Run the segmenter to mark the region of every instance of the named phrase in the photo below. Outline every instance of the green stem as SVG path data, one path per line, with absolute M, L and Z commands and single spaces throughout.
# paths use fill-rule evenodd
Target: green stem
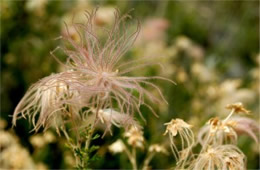
M 131 163 L 134 170 L 137 170 L 136 159 L 136 153 L 134 152 L 136 152 L 134 147 L 132 153 L 130 152 L 126 146 L 124 146 L 124 149 L 127 156 Z
M 132 154 L 132 158 L 133 164 L 132 162 L 133 168 L 133 170 L 137 170 L 136 156 L 136 149 L 137 148 L 133 147 Z
M 232 109 L 230 113 L 225 119 L 224 121 L 223 119 L 223 123 L 225 123 L 233 114 L 235 110 L 236 109 Z
M 148 169 L 149 164 L 153 157 L 154 157 L 155 153 L 152 153 L 148 154 L 148 155 L 146 159 L 145 158 L 144 164 L 142 170 L 144 170 Z

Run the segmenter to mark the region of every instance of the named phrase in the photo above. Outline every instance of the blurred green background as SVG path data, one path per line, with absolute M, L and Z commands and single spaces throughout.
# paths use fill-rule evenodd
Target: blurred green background
M 136 59 L 143 57 L 150 61 L 161 61 L 163 69 L 156 66 L 152 66 L 132 73 L 132 75 L 145 76 L 157 75 L 169 78 L 177 82 L 176 86 L 164 81 L 156 81 L 169 103 L 153 107 L 161 117 L 156 118 L 145 107 L 141 109 L 148 123 L 141 122 L 144 127 L 144 134 L 148 144 L 158 142 L 167 144 L 168 138 L 162 136 L 165 129 L 163 124 L 173 118 L 179 117 L 193 125 L 195 133 L 212 116 L 224 117 L 228 113 L 225 109 L 226 105 L 235 102 L 242 102 L 252 113 L 251 118 L 259 121 L 259 66 L 260 62 L 259 49 L 259 1 L 138 1 L 85 1 L 81 0 L 69 1 L 63 1 L 31 0 L 23 1 L 1 0 L 1 124 L 1 134 L 9 132 L 12 136 L 9 140 L 14 138 L 23 150 L 28 159 L 23 156 L 17 155 L 16 165 L 9 163 L 10 167 L 17 168 L 17 161 L 21 161 L 20 167 L 37 167 L 37 169 L 46 169 L 73 168 L 73 156 L 64 145 L 64 140 L 51 131 L 44 144 L 38 145 L 33 133 L 29 133 L 31 127 L 26 120 L 19 120 L 16 128 L 11 129 L 11 116 L 15 107 L 31 84 L 52 73 L 62 70 L 61 66 L 50 55 L 50 51 L 54 49 L 61 44 L 61 40 L 57 39 L 64 30 L 64 21 L 69 22 L 71 17 L 83 15 L 85 10 L 91 10 L 99 6 L 98 24 L 105 26 L 110 24 L 113 17 L 114 8 L 119 8 L 122 14 L 134 8 L 130 14 L 135 18 L 141 21 L 142 27 L 139 37 L 133 47 L 126 55 Z M 114 127 L 114 136 L 107 135 L 104 139 L 95 141 L 102 146 L 98 152 L 101 159 L 93 163 L 92 168 L 131 168 L 130 164 L 124 155 L 112 155 L 107 150 L 107 146 L 120 137 L 123 131 Z M 259 147 L 248 136 L 241 136 L 238 145 L 247 156 L 249 169 L 259 169 Z M 171 168 L 175 162 L 173 156 L 157 155 L 151 164 L 153 168 Z M 145 154 L 139 151 L 138 160 L 142 161 Z M 1 143 L 1 153 L 5 145 Z M 41 142 L 42 136 L 38 136 Z M 24 162 L 29 161 L 28 165 Z

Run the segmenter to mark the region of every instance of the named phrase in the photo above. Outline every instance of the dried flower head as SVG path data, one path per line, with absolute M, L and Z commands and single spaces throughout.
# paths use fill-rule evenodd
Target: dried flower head
M 191 150 L 195 142 L 193 133 L 191 129 L 191 125 L 190 125 L 182 120 L 183 119 L 173 119 L 169 122 L 164 124 L 167 126 L 164 134 L 165 136 L 168 132 L 169 133 L 170 143 L 171 141 L 171 146 L 173 153 L 174 156 L 177 161 L 177 167 L 180 168 L 184 168 L 184 167 L 189 156 L 191 152 Z M 178 135 L 178 133 L 181 139 L 181 149 L 178 149 L 174 141 L 174 138 Z
M 234 145 L 220 145 L 218 146 L 212 147 L 208 147 L 206 151 L 199 154 L 197 158 L 193 160 L 188 169 L 204 170 L 211 169 L 220 169 L 227 170 L 227 169 L 231 170 L 232 168 L 238 170 L 242 170 L 246 169 L 246 158 L 242 151 Z
M 207 124 L 211 125 L 210 126 L 210 133 L 211 135 L 215 135 L 216 132 L 220 130 L 221 130 L 226 133 L 231 136 L 233 135 L 233 128 L 236 126 L 237 122 L 235 121 L 229 120 L 225 121 L 219 120 L 219 118 L 215 117 L 217 118 L 213 118 L 209 120 Z
M 237 140 L 237 134 L 234 129 L 237 123 L 236 121 L 230 120 L 223 121 L 216 117 L 217 118 L 211 118 L 204 127 L 201 128 L 198 135 L 198 140 L 203 147 L 207 147 L 209 145 L 219 145 L 233 143 L 231 144 L 236 144 Z
M 120 153 L 124 151 L 125 147 L 125 146 L 122 140 L 118 139 L 118 140 L 110 145 L 108 149 L 109 149 L 110 152 L 115 153 Z
M 247 114 L 249 113 L 249 111 L 245 109 L 242 103 L 234 103 L 236 104 L 231 104 L 226 106 L 226 108 L 231 110 L 230 114 L 223 120 L 218 119 L 220 118 L 214 118 L 210 119 L 206 125 L 200 129 L 198 136 L 198 140 L 203 147 L 204 149 L 209 145 L 213 145 L 232 144 L 236 144 L 237 140 L 237 138 L 236 127 L 240 128 L 244 126 L 242 124 L 236 120 L 232 119 L 232 117 L 234 113 L 243 112 Z M 256 137 L 252 131 L 248 130 L 247 129 L 247 133 L 254 138 Z
M 129 145 L 134 146 L 132 147 L 143 148 L 144 146 L 144 139 L 142 130 L 141 130 L 137 128 L 132 126 L 127 132 L 125 132 L 124 136 L 128 138 L 127 142 L 128 142 Z
M 170 122 L 163 124 L 167 126 L 166 129 L 165 133 L 164 134 L 165 136 L 168 132 L 169 133 L 173 136 L 175 136 L 179 133 L 184 129 L 190 129 L 191 127 L 191 125 L 190 125 L 182 120 L 183 119 L 178 119 L 179 118 L 175 119 L 172 119 Z
M 241 112 L 247 114 L 249 114 L 251 112 L 245 108 L 241 102 L 237 102 L 239 103 L 229 104 L 225 107 L 230 110 L 234 110 L 235 113 L 240 113 Z

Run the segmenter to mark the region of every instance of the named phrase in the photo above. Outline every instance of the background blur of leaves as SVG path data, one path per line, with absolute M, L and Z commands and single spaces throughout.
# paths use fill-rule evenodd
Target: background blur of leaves
M 90 10 L 99 5 L 101 14 L 100 19 L 103 25 L 110 21 L 109 15 L 117 6 L 123 14 L 131 9 L 136 9 L 130 13 L 134 18 L 138 18 L 142 24 L 142 31 L 132 50 L 126 54 L 126 59 L 129 57 L 135 59 L 146 57 L 149 62 L 161 61 L 163 68 L 152 66 L 132 73 L 151 76 L 156 75 L 167 77 L 177 82 L 177 86 L 161 81 L 155 82 L 160 86 L 170 105 L 153 106 L 160 116 L 158 119 L 143 107 L 142 109 L 148 124 L 143 123 L 145 136 L 148 144 L 158 142 L 167 142 L 167 138 L 162 136 L 164 129 L 163 123 L 173 118 L 179 117 L 194 125 L 195 132 L 211 117 L 215 115 L 222 116 L 228 113 L 223 109 L 227 104 L 240 101 L 252 111 L 252 118 L 259 119 L 259 66 L 260 62 L 259 47 L 259 1 L 253 1 L 148 1 L 85 1 L 81 0 L 69 1 L 62 1 L 32 0 L 23 1 L 1 0 L 1 7 L 1 127 L 1 133 L 6 132 L 10 133 L 20 148 L 26 148 L 25 152 L 32 167 L 36 166 L 40 169 L 53 168 L 68 168 L 73 166 L 72 155 L 64 145 L 64 140 L 57 138 L 55 132 L 50 132 L 51 137 L 29 133 L 30 127 L 26 120 L 19 120 L 16 128 L 11 130 L 11 115 L 15 107 L 31 84 L 48 75 L 62 69 L 54 59 L 50 56 L 49 52 L 62 43 L 57 39 L 64 29 L 64 21 L 68 22 L 70 17 L 83 15 L 84 10 Z M 108 168 L 131 167 L 125 156 L 113 155 L 107 152 L 107 146 L 116 140 L 121 134 L 120 130 L 114 128 L 114 135 L 94 141 L 101 146 L 98 153 L 101 159 L 92 164 L 93 168 Z M 259 155 L 258 146 L 246 136 L 239 139 L 239 146 L 248 158 L 248 168 L 259 168 Z M 157 155 L 151 164 L 153 168 L 169 168 L 175 164 L 172 156 Z M 21 167 L 25 164 L 25 157 L 20 155 Z M 138 159 L 143 160 L 144 154 L 140 152 Z M 46 141 L 41 146 L 37 141 Z M 5 146 L 0 141 L 1 151 Z M 64 57 L 61 53 L 58 57 Z

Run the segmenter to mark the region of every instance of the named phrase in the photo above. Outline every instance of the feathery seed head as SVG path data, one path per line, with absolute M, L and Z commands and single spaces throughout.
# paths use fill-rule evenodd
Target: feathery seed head
M 120 13 L 117 9 L 114 14 L 115 18 L 114 22 L 110 28 L 98 27 L 95 23 L 98 10 L 96 9 L 91 12 L 92 13 L 86 12 L 87 22 L 83 24 L 74 23 L 73 27 L 81 38 L 81 42 L 76 42 L 71 38 L 69 29 L 67 29 L 67 33 L 63 37 L 72 47 L 72 49 L 64 48 L 63 51 L 69 56 L 67 61 L 64 66 L 69 69 L 82 73 L 81 80 L 83 86 L 78 86 L 81 96 L 87 96 L 86 103 L 91 103 L 91 107 L 99 109 L 113 108 L 113 101 L 115 101 L 119 107 L 119 113 L 133 114 L 135 110 L 142 116 L 139 110 L 140 105 L 145 105 L 155 114 L 151 107 L 144 102 L 144 96 L 146 96 L 153 102 L 160 102 L 160 100 L 147 90 L 142 87 L 141 84 L 145 84 L 151 86 L 156 89 L 161 97 L 165 100 L 161 93 L 160 89 L 155 85 L 147 80 L 152 79 L 160 79 L 172 81 L 161 77 L 129 77 L 124 75 L 134 70 L 148 65 L 146 64 L 136 65 L 132 66 L 128 64 L 136 64 L 137 62 L 133 61 L 120 65 L 119 62 L 122 57 L 133 44 L 135 41 L 140 31 L 140 25 L 138 21 L 135 31 L 131 29 L 126 23 L 126 19 L 130 18 L 130 16 L 126 14 L 120 17 Z M 99 36 L 99 29 L 105 34 L 103 37 Z M 137 92 L 138 96 L 134 96 L 132 92 Z
M 73 23 L 72 27 L 81 39 L 77 41 L 70 36 L 70 30 L 66 24 L 66 34 L 62 36 L 64 42 L 68 42 L 69 46 L 58 47 L 50 53 L 58 62 L 64 66 L 65 71 L 58 74 L 49 76 L 41 80 L 31 87 L 18 105 L 14 113 L 13 124 L 15 125 L 17 118 L 28 116 L 32 121 L 36 131 L 42 126 L 48 128 L 53 121 L 57 123 L 56 127 L 60 127 L 60 122 L 64 122 L 64 115 L 67 122 L 70 118 L 79 120 L 84 119 L 84 115 L 91 112 L 91 108 L 96 108 L 96 119 L 104 118 L 107 113 L 99 116 L 99 110 L 104 110 L 110 108 L 114 108 L 114 103 L 119 109 L 119 113 L 124 113 L 132 116 L 136 110 L 142 118 L 140 110 L 140 105 L 146 106 L 156 115 L 152 108 L 143 100 L 146 95 L 150 101 L 160 103 L 161 101 L 149 91 L 142 87 L 143 83 L 156 89 L 161 98 L 165 100 L 159 88 L 147 80 L 154 79 L 160 79 L 172 81 L 161 77 L 130 77 L 125 75 L 133 70 L 146 66 L 148 64 L 135 65 L 131 67 L 129 64 L 136 64 L 138 61 L 133 61 L 123 64 L 118 64 L 122 57 L 133 44 L 137 37 L 140 30 L 140 25 L 138 21 L 135 30 L 131 30 L 132 27 L 128 27 L 125 20 L 131 17 L 128 14 L 121 16 L 117 9 L 114 14 L 115 19 L 110 28 L 100 27 L 96 25 L 97 8 L 91 12 L 85 12 L 87 23 Z M 61 49 L 68 57 L 65 63 L 61 62 L 54 54 L 57 49 Z M 119 124 L 115 118 L 121 117 L 115 112 L 116 116 L 112 119 L 114 124 Z M 79 112 L 83 107 L 89 109 L 81 115 Z M 104 35 L 100 36 L 100 30 Z M 132 94 L 137 92 L 137 96 Z
M 68 72 L 62 72 L 64 73 L 54 74 L 49 76 L 42 79 L 35 84 L 31 86 L 17 106 L 14 113 L 13 118 L 13 125 L 16 125 L 16 120 L 22 117 L 28 117 L 34 126 L 33 130 L 38 131 L 42 126 L 46 129 L 54 124 L 57 129 L 61 124 L 61 117 L 65 118 L 66 117 L 71 117 L 73 113 L 77 118 L 77 113 L 72 112 L 68 112 L 68 107 L 76 109 L 73 102 L 74 98 L 78 98 L 78 92 L 71 89 L 70 90 L 66 74 L 72 74 Z M 71 79 L 70 77 L 70 81 L 74 81 Z
M 197 158 L 193 160 L 188 169 L 204 170 L 211 169 L 230 169 L 232 168 L 238 170 L 245 170 L 246 168 L 246 158 L 242 151 L 234 145 L 219 145 L 217 146 L 210 146 L 206 151 L 199 154 Z

